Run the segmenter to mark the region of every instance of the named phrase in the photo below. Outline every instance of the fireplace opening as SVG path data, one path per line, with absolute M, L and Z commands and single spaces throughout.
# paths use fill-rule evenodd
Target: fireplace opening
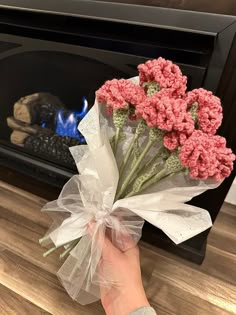
M 136 66 L 145 59 L 137 58 L 132 63 L 129 56 L 122 55 L 106 52 L 102 53 L 94 49 L 78 48 L 74 54 L 66 51 L 71 48 L 60 44 L 57 48 L 53 43 L 12 36 L 8 36 L 8 40 L 23 44 L 11 46 L 2 53 L 5 57 L 0 59 L 1 78 L 5 78 L 0 87 L 0 98 L 2 102 L 0 120 L 0 127 L 2 131 L 0 138 L 0 144 L 9 148 L 13 148 L 19 152 L 27 154 L 33 158 L 48 162 L 75 172 L 76 167 L 69 150 L 70 146 L 84 144 L 85 140 L 78 130 L 78 124 L 94 103 L 95 92 L 106 80 L 114 78 L 127 78 L 134 75 Z
M 71 174 L 76 172 L 76 166 L 69 151 L 69 147 L 85 143 L 83 136 L 79 133 L 77 128 L 80 120 L 84 117 L 93 104 L 95 97 L 95 91 L 107 80 L 115 78 L 127 78 L 137 75 L 137 65 L 146 61 L 147 57 L 87 47 L 78 46 L 9 34 L 0 34 L 0 78 L 5 78 L 1 80 L 0 91 L 0 97 L 2 105 L 0 111 L 0 127 L 2 131 L 0 138 L 0 144 L 3 149 L 7 148 L 17 153 L 24 163 L 26 154 L 34 164 L 35 160 L 57 167 L 58 172 L 64 169 Z M 185 64 L 180 64 L 181 69 L 189 78 L 189 88 L 200 86 L 205 74 L 205 67 Z M 167 48 L 165 58 L 169 53 Z M 55 180 L 56 186 L 59 181 Z

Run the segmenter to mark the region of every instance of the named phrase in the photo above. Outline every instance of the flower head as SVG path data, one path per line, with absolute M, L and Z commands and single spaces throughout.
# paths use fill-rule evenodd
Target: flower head
M 146 98 L 144 90 L 141 87 L 136 85 L 130 81 L 123 79 L 118 80 L 114 79 L 112 80 L 104 82 L 106 83 L 97 91 L 96 95 L 99 103 L 103 103 L 107 106 L 108 113 L 112 113 L 114 109 L 117 110 L 123 108 L 128 108 L 129 104 L 135 106 L 140 103 Z
M 213 93 L 202 88 L 196 89 L 187 93 L 185 99 L 187 103 L 189 108 L 195 103 L 197 103 L 197 122 L 201 130 L 208 134 L 214 135 L 221 124 L 223 116 L 222 113 L 222 108 L 221 104 L 220 99 L 212 94 Z
M 163 141 L 164 145 L 167 149 L 171 150 L 171 151 L 176 149 L 180 144 L 180 132 L 176 131 L 173 131 L 169 132 L 164 136 Z
M 192 113 L 186 112 L 182 121 L 175 124 L 172 131 L 168 132 L 164 137 L 164 146 L 170 150 L 174 150 L 175 149 L 179 146 L 184 144 L 187 139 L 191 136 L 195 129 L 194 122 L 191 116 L 191 114 Z
M 144 83 L 156 81 L 161 88 L 165 88 L 170 89 L 173 96 L 176 97 L 182 96 L 186 92 L 187 77 L 182 75 L 182 73 L 179 67 L 169 60 L 165 60 L 165 59 L 160 57 L 160 58 L 154 60 L 150 60 L 145 63 L 138 66 L 140 82 L 141 87 Z
M 168 97 L 165 90 L 160 90 L 162 91 L 156 93 L 150 97 L 146 98 L 141 104 L 137 105 L 136 110 L 136 115 L 143 118 L 146 122 L 148 126 L 153 127 L 157 127 L 160 129 L 167 131 L 172 131 L 175 125 L 180 126 L 181 122 L 183 122 L 186 113 L 187 103 L 182 99 L 177 99 Z
M 232 150 L 226 147 L 226 140 L 222 137 L 218 136 L 208 135 L 204 133 L 200 130 L 196 130 L 185 142 L 181 149 L 179 156 L 182 166 L 189 168 L 190 177 L 196 179 L 201 179 L 205 180 L 209 177 L 219 181 L 229 176 L 233 168 L 233 161 L 235 160 L 235 156 L 232 152 Z
M 218 164 L 217 166 L 217 170 L 214 176 L 214 180 L 220 181 L 226 177 L 228 177 L 233 169 L 233 162 L 235 161 L 236 157 L 233 153 L 231 149 L 226 147 L 226 140 L 224 137 L 218 136 L 214 136 L 215 148 L 215 152 L 216 150 Z

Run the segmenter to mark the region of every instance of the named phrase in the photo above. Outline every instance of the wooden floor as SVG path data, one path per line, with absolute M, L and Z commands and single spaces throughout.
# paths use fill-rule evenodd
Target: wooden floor
M 60 265 L 56 254 L 43 259 L 43 249 L 38 245 L 38 240 L 45 232 L 49 224 L 48 217 L 39 211 L 45 200 L 0 181 L 0 315 L 36 315 L 43 314 L 66 315 L 90 315 L 105 314 L 99 302 L 85 307 L 75 303 L 69 298 L 61 286 L 55 274 Z M 173 255 L 144 243 L 140 243 L 141 253 L 141 261 L 143 272 L 143 280 L 149 300 L 159 315 L 217 315 L 236 314 L 236 208 L 225 203 L 209 236 L 206 259 L 203 264 L 199 266 L 183 260 Z

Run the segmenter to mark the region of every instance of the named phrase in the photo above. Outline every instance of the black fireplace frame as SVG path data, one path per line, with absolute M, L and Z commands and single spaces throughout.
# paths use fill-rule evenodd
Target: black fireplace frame
M 204 87 L 216 92 L 228 55 L 231 46 L 234 38 L 236 27 L 236 16 L 189 11 L 148 6 L 119 3 L 102 1 L 84 0 L 75 1 L 71 0 L 52 1 L 42 0 L 35 1 L 27 0 L 10 0 L 4 1 L 0 0 L 0 10 L 2 9 L 26 11 L 83 18 L 116 22 L 121 23 L 147 26 L 157 28 L 161 28 L 212 35 L 216 37 L 216 44 L 205 80 Z
M 236 17 L 180 10 L 128 4 L 89 0 L 73 1 L 69 0 L 53 1 L 10 0 L 4 1 L 0 0 L 0 25 L 21 25 L 21 13 L 26 12 L 36 14 L 71 17 L 80 19 L 106 21 L 129 25 L 146 26 L 151 29 L 158 28 L 208 35 L 215 37 L 214 49 L 206 73 L 203 86 L 218 94 L 223 100 L 225 118 L 219 134 L 226 136 L 230 146 L 236 149 L 234 125 L 234 117 L 236 117 L 236 93 L 231 81 L 236 79 L 236 74 L 229 69 L 236 68 L 236 64 L 233 57 L 236 52 Z M 65 168 L 56 166 L 52 163 L 46 163 L 38 158 L 34 158 L 13 148 L 10 148 L 0 144 L 0 164 L 40 180 L 58 187 L 62 187 L 62 185 L 75 173 Z M 201 263 L 204 257 L 206 241 L 209 230 L 176 247 L 163 233 L 147 223 L 144 228 L 143 238 L 153 244 L 157 244 L 193 261 Z M 191 203 L 209 210 L 214 221 L 227 193 L 235 175 L 235 169 L 231 176 L 215 191 L 209 191 L 193 199 Z M 43 30 L 43 26 L 37 26 L 39 30 Z

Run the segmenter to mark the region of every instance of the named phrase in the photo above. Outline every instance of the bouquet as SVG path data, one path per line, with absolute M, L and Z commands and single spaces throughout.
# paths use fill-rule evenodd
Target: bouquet
M 208 189 L 214 189 L 231 173 L 235 157 L 230 148 L 226 148 L 226 139 L 215 134 L 222 121 L 222 109 L 220 99 L 207 90 L 200 88 L 187 92 L 187 79 L 181 72 L 178 66 L 162 58 L 145 62 L 138 66 L 139 76 L 128 80 L 122 79 L 114 79 L 106 82 L 96 93 L 95 104 L 77 127 L 85 138 L 88 144 L 69 148 L 80 173 L 72 177 L 64 187 L 58 199 L 47 204 L 43 209 L 53 216 L 53 224 L 45 237 L 40 240 L 41 245 L 54 244 L 45 254 L 46 256 L 60 247 L 64 249 L 59 257 L 66 259 L 58 272 L 58 276 L 69 295 L 81 304 L 91 303 L 99 299 L 100 286 L 110 287 L 113 281 L 98 269 L 105 235 L 109 237 L 115 246 L 124 251 L 130 246 L 134 246 L 140 240 L 144 219 L 160 229 L 174 242 L 178 244 L 209 228 L 212 224 L 210 214 L 205 210 L 185 203 Z M 88 226 L 91 222 L 95 223 L 93 231 L 89 231 Z

